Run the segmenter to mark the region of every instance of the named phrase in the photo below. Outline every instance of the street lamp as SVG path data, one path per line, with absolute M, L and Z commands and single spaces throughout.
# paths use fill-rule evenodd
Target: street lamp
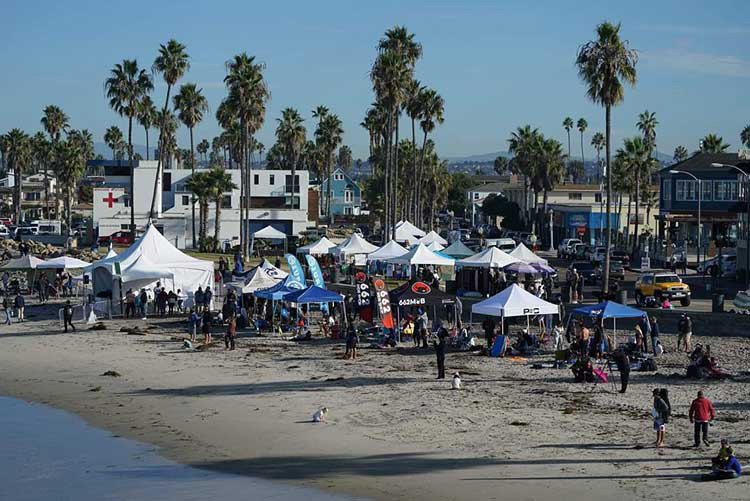
M 734 165 L 718 163 L 712 163 L 711 166 L 715 168 L 730 168 L 736 170 L 747 178 L 747 186 L 745 192 L 745 196 L 747 208 L 747 219 L 745 224 L 746 238 L 746 264 L 745 268 L 746 284 L 747 288 L 750 289 L 750 175 L 738 167 Z
M 700 263 L 700 248 L 702 240 L 701 239 L 701 210 L 702 188 L 702 184 L 701 180 L 694 175 L 686 171 L 676 170 L 670 170 L 669 173 L 672 174 L 684 174 L 689 176 L 696 180 L 698 184 L 698 234 L 697 257 L 697 267 Z M 687 261 L 687 255 L 686 257 L 686 263 Z

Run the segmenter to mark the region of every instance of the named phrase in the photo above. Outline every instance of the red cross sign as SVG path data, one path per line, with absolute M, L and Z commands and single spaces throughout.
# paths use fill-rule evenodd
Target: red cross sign
M 102 199 L 103 202 L 107 202 L 108 203 L 108 207 L 111 208 L 113 207 L 113 203 L 117 200 L 113 197 L 113 193 L 110 191 L 107 198 Z

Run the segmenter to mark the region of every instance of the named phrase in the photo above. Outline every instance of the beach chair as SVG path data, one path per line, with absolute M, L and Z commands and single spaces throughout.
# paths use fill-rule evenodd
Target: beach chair
M 499 358 L 505 356 L 505 352 L 507 348 L 507 337 L 503 335 L 497 336 L 490 352 L 490 356 Z

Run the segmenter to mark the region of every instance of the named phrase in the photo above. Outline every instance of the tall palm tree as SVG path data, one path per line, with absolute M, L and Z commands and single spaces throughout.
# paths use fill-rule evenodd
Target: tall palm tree
M 689 157 L 688 149 L 681 145 L 679 145 L 674 149 L 673 159 L 675 163 L 678 163 L 685 160 Z
M 638 227 L 639 225 L 640 187 L 642 181 L 650 179 L 650 173 L 652 164 L 650 144 L 647 139 L 636 136 L 636 137 L 625 139 L 623 148 L 617 150 L 617 156 L 621 158 L 624 166 L 630 173 L 633 177 L 634 181 L 635 218 L 634 229 L 634 239 L 632 249 L 632 255 L 634 258 L 637 254 L 639 239 Z
M 642 134 L 645 142 L 649 150 L 649 157 L 656 148 L 656 127 L 659 123 L 655 116 L 655 113 L 645 110 L 643 113 L 639 114 L 639 119 L 636 125 L 638 129 Z
M 35 165 L 35 172 L 39 172 L 42 171 L 46 173 L 52 156 L 52 144 L 40 130 L 31 139 L 31 147 L 32 155 Z M 49 219 L 50 217 L 48 202 L 48 180 L 45 175 L 45 184 L 44 188 L 45 192 L 45 205 L 42 212 L 45 219 Z
M 312 114 L 313 118 L 317 118 L 318 120 L 318 124 L 319 126 L 324 117 L 329 114 L 329 108 L 323 105 L 318 105 L 312 112 Z
M 52 158 L 52 168 L 56 164 L 56 160 L 54 156 L 56 152 L 54 149 L 60 141 L 62 133 L 68 130 L 69 124 L 69 118 L 60 107 L 53 105 L 48 105 L 43 112 L 41 123 L 45 130 L 48 134 L 52 143 L 52 148 L 51 152 Z M 49 211 L 48 168 L 46 164 L 44 172 L 45 178 L 45 205 L 46 217 L 49 218 Z
M 567 135 L 568 143 L 568 159 L 572 158 L 571 157 L 571 147 L 570 132 L 574 125 L 574 120 L 570 117 L 565 117 L 562 123 L 563 126 L 566 131 Z
M 584 118 L 580 118 L 577 122 L 577 128 L 580 133 L 581 137 L 581 161 L 585 170 L 584 144 L 584 133 L 588 126 L 587 122 Z
M 509 167 L 509 159 L 503 156 L 497 156 L 493 163 L 493 169 L 498 176 L 506 174 Z
M 230 173 L 220 166 L 215 166 L 208 172 L 208 176 L 216 207 L 215 216 L 214 241 L 214 247 L 218 244 L 220 235 L 221 225 L 221 213 L 223 197 L 225 193 L 237 189 L 236 185 L 233 181 Z M 216 252 L 216 247 L 212 251 Z
M 742 143 L 749 148 L 750 148 L 750 125 L 746 125 L 743 129 L 740 134 L 740 138 Z
M 13 202 L 15 210 L 15 224 L 21 225 L 22 209 L 21 211 L 22 199 L 22 173 L 30 166 L 32 153 L 30 137 L 20 129 L 14 128 L 5 135 L 3 142 L 6 148 L 7 161 L 9 168 L 13 169 L 15 188 L 13 192 Z
M 112 150 L 112 159 L 115 160 L 116 158 L 116 152 L 124 141 L 122 131 L 116 126 L 110 126 L 106 130 L 103 138 L 108 147 Z
M 319 127 L 316 131 L 316 139 L 321 146 L 326 167 L 328 183 L 327 181 L 326 199 L 325 203 L 329 224 L 333 223 L 333 215 L 331 211 L 332 187 L 332 179 L 333 165 L 335 161 L 335 152 L 341 143 L 343 134 L 342 122 L 336 114 L 327 114 L 323 119 Z
M 337 164 L 344 169 L 347 174 L 350 173 L 353 161 L 352 152 L 349 146 L 344 145 L 339 148 L 337 159 Z
M 543 197 L 543 208 L 541 214 L 545 216 L 548 212 L 548 192 L 554 190 L 555 186 L 562 181 L 565 171 L 565 156 L 562 150 L 562 145 L 559 141 L 550 138 L 539 141 L 539 160 L 543 170 L 541 174 L 542 179 Z M 548 240 L 550 226 L 546 217 L 545 220 L 540 222 L 540 227 L 547 227 L 541 236 L 541 240 L 551 248 L 553 244 L 552 240 Z
M 156 74 L 161 74 L 167 85 L 167 92 L 162 110 L 163 116 L 168 111 L 171 89 L 176 83 L 190 68 L 189 57 L 186 46 L 174 39 L 170 39 L 166 44 L 160 44 L 159 53 L 152 66 L 152 71 Z M 162 165 L 168 158 L 162 154 L 169 150 L 165 146 L 164 130 L 160 128 L 159 141 L 159 155 L 157 159 L 157 170 L 155 178 L 149 215 L 149 221 L 154 217 L 157 193 L 160 182 Z M 195 231 L 194 202 L 193 205 L 193 244 L 195 247 Z
M 407 90 L 407 101 L 405 105 L 406 114 L 411 119 L 412 139 L 412 163 L 411 184 L 412 188 L 406 191 L 411 200 L 408 209 L 411 218 L 414 220 L 416 211 L 416 198 L 415 194 L 417 186 L 417 156 L 418 150 L 416 142 L 416 121 L 422 117 L 423 92 L 426 88 L 421 86 L 420 82 L 416 79 L 412 79 Z
M 150 96 L 144 95 L 138 105 L 138 116 L 137 114 L 138 121 L 144 128 L 145 132 L 146 148 L 146 160 L 150 160 L 149 129 L 153 126 L 157 110 Z
M 619 39 L 620 24 L 615 25 L 604 21 L 596 27 L 597 39 L 585 43 L 579 50 L 576 60 L 579 75 L 587 87 L 586 95 L 590 100 L 605 107 L 605 136 L 606 140 L 605 157 L 607 172 L 607 232 L 606 245 L 608 250 L 611 246 L 611 208 L 612 178 L 609 174 L 611 139 L 611 108 L 624 100 L 624 92 L 623 81 L 635 86 L 636 78 L 637 51 L 629 48 L 628 42 Z M 603 293 L 607 293 L 609 288 L 610 253 L 606 252 L 602 288 Z
M 139 104 L 142 100 L 153 88 L 153 83 L 150 75 L 143 69 L 138 68 L 137 60 L 125 60 L 121 63 L 117 63 L 110 73 L 110 77 L 105 82 L 105 91 L 111 108 L 120 115 L 128 117 L 128 162 L 130 170 L 130 209 L 131 216 L 130 226 L 131 238 L 135 239 L 135 197 L 132 137 L 132 127 L 133 119 L 137 116 Z
M 197 151 L 203 156 L 203 160 L 204 162 L 208 162 L 207 155 L 208 150 L 209 152 L 210 145 L 208 141 L 209 140 L 203 139 L 196 147 Z
M 538 147 L 541 140 L 541 135 L 537 129 L 532 129 L 530 124 L 522 127 L 518 127 L 511 135 L 508 141 L 509 146 L 508 150 L 513 156 L 509 164 L 512 172 L 523 177 L 524 193 L 524 199 L 523 206 L 524 214 L 523 219 L 527 225 L 530 219 L 529 214 L 528 191 L 530 186 L 535 186 L 536 170 L 537 165 L 536 160 L 539 149 Z
M 417 176 L 417 200 L 418 208 L 423 202 L 422 183 L 424 155 L 428 134 L 434 131 L 437 124 L 442 124 L 444 121 L 444 111 L 445 103 L 443 98 L 433 89 L 423 89 L 420 99 L 421 117 L 420 124 L 423 134 L 423 141 L 422 148 Z M 415 224 L 423 224 L 422 217 L 424 211 L 420 211 L 416 219 L 419 221 Z
M 278 143 L 282 145 L 287 166 L 291 170 L 292 186 L 292 208 L 299 208 L 297 194 L 299 189 L 295 180 L 296 170 L 303 147 L 306 141 L 306 129 L 304 126 L 304 120 L 296 109 L 292 108 L 287 108 L 282 111 L 282 118 L 277 120 L 276 136 Z
M 721 153 L 726 151 L 730 146 L 730 145 L 724 142 L 722 137 L 712 133 L 710 133 L 700 140 L 700 151 L 704 153 Z
M 208 111 L 208 103 L 206 99 L 202 94 L 202 89 L 198 89 L 194 83 L 188 83 L 181 86 L 179 93 L 174 96 L 174 109 L 178 112 L 178 116 L 181 122 L 189 129 L 190 141 L 190 161 L 192 174 L 195 174 L 194 135 L 193 131 L 195 126 L 202 121 L 204 113 Z M 195 202 L 191 203 L 192 219 L 192 228 L 193 248 L 196 248 L 195 217 Z
M 605 143 L 604 135 L 600 132 L 596 132 L 592 137 L 591 144 L 594 148 L 596 152 L 597 156 L 597 180 L 601 181 L 601 159 L 600 157 L 601 151 L 604 147 Z
M 209 172 L 205 171 L 191 174 L 186 183 L 186 189 L 193 193 L 192 200 L 198 199 L 199 207 L 199 237 L 201 251 L 205 245 L 208 221 L 208 206 L 209 202 L 215 199 L 211 178 Z
M 72 213 L 72 208 L 74 197 L 74 190 L 85 170 L 86 162 L 93 154 L 93 141 L 89 132 L 85 130 L 81 131 L 73 131 L 72 129 L 68 135 L 68 140 L 60 143 L 56 146 L 59 150 L 58 155 L 60 161 L 57 166 L 57 174 L 62 184 L 64 195 L 64 208 L 67 236 L 70 236 L 71 231 Z

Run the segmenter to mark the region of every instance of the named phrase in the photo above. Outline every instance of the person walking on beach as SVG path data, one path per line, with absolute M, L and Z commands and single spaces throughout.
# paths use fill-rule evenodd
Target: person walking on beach
M 692 322 L 691 318 L 687 314 L 683 313 L 678 323 L 678 333 L 677 350 L 680 351 L 682 346 L 684 346 L 684 351 L 689 353 L 691 350 Z
M 228 321 L 227 330 L 224 340 L 225 340 L 225 348 L 231 351 L 235 349 L 236 327 L 236 318 L 233 314 L 232 316 L 230 316 Z
M 63 310 L 64 324 L 64 332 L 68 333 L 68 325 L 75 333 L 76 329 L 72 322 L 73 314 L 73 308 L 69 300 L 67 300 L 65 306 Z
M 652 411 L 654 431 L 656 431 L 656 439 L 655 446 L 659 448 L 663 447 L 667 423 L 670 411 L 669 407 L 662 397 L 659 389 L 653 389 L 653 409 Z
M 16 296 L 14 301 L 14 305 L 16 310 L 16 315 L 19 322 L 23 322 L 25 318 L 24 316 L 25 304 L 25 300 L 19 291 Z
M 703 442 L 706 446 L 710 446 L 708 439 L 708 430 L 709 422 L 715 418 L 716 413 L 712 404 L 709 399 L 704 396 L 702 391 L 698 391 L 696 399 L 690 405 L 689 416 L 690 422 L 694 424 L 694 447 L 700 447 L 700 436 L 702 431 Z
M 127 290 L 126 296 L 126 300 L 125 319 L 131 318 L 135 318 L 135 301 L 136 297 L 131 288 Z
M 189 318 L 191 338 L 191 342 L 194 343 L 196 342 L 197 332 L 200 322 L 200 317 L 196 311 L 191 307 Z
M 658 323 L 658 319 L 654 316 L 652 316 L 650 321 L 651 333 L 652 348 L 654 355 L 657 355 L 657 345 L 660 344 L 660 328 Z
M 138 307 L 140 316 L 144 321 L 147 317 L 146 312 L 148 301 L 148 295 L 145 289 L 146 288 L 142 288 L 140 292 L 139 299 L 139 303 Z
M 437 379 L 445 379 L 445 369 L 444 365 L 445 361 L 445 340 L 447 336 L 447 331 L 442 327 L 438 332 L 437 337 L 437 341 L 434 341 L 434 345 L 437 359 L 437 368 L 438 372 Z
M 643 337 L 643 351 L 648 353 L 648 340 L 652 335 L 651 328 L 651 324 L 647 313 L 644 313 L 639 323 Z
M 6 295 L 3 299 L 2 304 L 6 317 L 4 323 L 6 325 L 10 325 L 12 324 L 11 317 L 11 303 L 7 296 Z
M 209 311 L 204 311 L 202 318 L 202 332 L 204 335 L 204 344 L 208 345 L 212 342 L 211 331 L 211 315 Z

